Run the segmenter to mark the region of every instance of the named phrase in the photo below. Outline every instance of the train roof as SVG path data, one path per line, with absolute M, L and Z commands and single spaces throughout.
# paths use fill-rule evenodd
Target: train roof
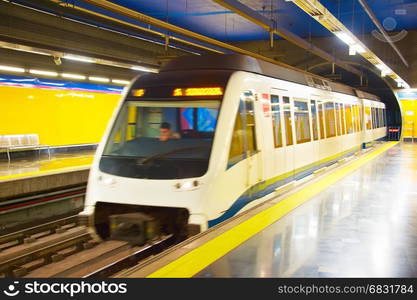
M 380 101 L 379 97 L 370 93 L 356 89 L 347 85 L 331 81 L 323 77 L 307 72 L 301 70 L 291 69 L 248 56 L 236 54 L 212 54 L 206 55 L 181 56 L 170 61 L 160 69 L 160 73 L 175 71 L 198 70 L 224 70 L 245 71 L 292 82 L 310 86 L 316 88 L 342 93 L 371 100 Z

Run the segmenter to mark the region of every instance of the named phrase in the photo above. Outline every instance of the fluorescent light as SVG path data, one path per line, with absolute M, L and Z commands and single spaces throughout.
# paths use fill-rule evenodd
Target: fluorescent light
M 90 58 L 80 56 L 68 55 L 64 55 L 63 58 L 70 60 L 79 61 L 81 62 L 92 63 L 94 62 L 94 60 Z
M 385 65 L 381 64 L 376 64 L 375 66 L 380 70 L 382 70 L 380 71 L 386 70 L 387 67 Z
M 66 73 L 61 74 L 61 76 L 63 76 L 61 77 L 75 79 L 79 79 L 83 80 L 86 79 L 86 76 L 82 75 L 74 74 Z
M 352 56 L 356 54 L 356 52 L 357 52 L 355 47 L 354 46 L 350 46 L 349 49 L 349 55 Z
M 28 73 L 39 75 L 49 76 L 54 77 L 58 76 L 58 73 L 56 72 L 51 71 L 47 71 L 41 70 L 32 69 L 28 71 L 30 72 Z
M 355 43 L 354 39 L 347 34 L 348 33 L 342 32 L 338 31 L 340 32 L 334 32 L 335 35 L 345 43 L 348 45 L 354 45 Z
M 150 72 L 152 71 L 148 69 L 148 68 L 140 66 L 132 66 L 131 69 L 134 70 L 146 72 Z
M 16 72 L 22 73 L 25 72 L 25 69 L 17 67 L 6 66 L 0 65 L 0 69 L 1 71 Z
M 366 52 L 365 48 L 358 44 L 357 44 L 352 47 L 354 47 L 356 52 L 358 53 L 362 53 L 361 54 Z
M 110 80 L 110 79 L 102 77 L 100 77 L 90 76 L 89 79 L 90 81 L 103 82 L 109 82 Z
M 112 79 L 112 83 L 120 84 L 125 85 L 129 84 L 131 82 L 129 81 L 116 79 Z

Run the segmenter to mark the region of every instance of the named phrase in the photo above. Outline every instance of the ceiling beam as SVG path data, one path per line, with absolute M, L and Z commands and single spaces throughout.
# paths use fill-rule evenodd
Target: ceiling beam
M 346 70 L 359 76 L 363 76 L 364 74 L 355 68 L 349 65 L 335 57 L 311 43 L 303 39 L 297 35 L 280 26 L 271 20 L 267 18 L 263 15 L 254 10 L 242 3 L 236 0 L 212 0 L 222 6 L 234 12 L 248 20 L 267 30 L 268 32 L 273 33 L 278 35 L 301 48 L 306 50 L 322 58 L 327 61 L 334 63 L 340 67 Z
M 82 2 L 98 7 L 123 16 L 128 17 L 133 19 L 174 33 L 206 43 L 241 54 L 246 55 L 272 63 L 281 66 L 301 72 L 310 73 L 296 68 L 287 64 L 283 63 L 262 55 L 246 50 L 224 42 L 214 39 L 192 31 L 163 21 L 149 16 L 139 12 L 108 1 L 96 0 L 82 0 Z M 352 72 L 358 73 L 359 71 L 351 68 Z M 362 72 L 357 75 L 361 76 Z
M 381 71 L 381 78 L 387 76 L 393 79 L 396 83 L 397 87 L 409 87 L 409 85 L 397 72 L 392 70 L 388 65 L 369 48 L 332 13 L 317 0 L 285 0 L 292 2 L 323 26 L 343 41 L 349 48 L 349 52 L 358 53 L 369 62 Z

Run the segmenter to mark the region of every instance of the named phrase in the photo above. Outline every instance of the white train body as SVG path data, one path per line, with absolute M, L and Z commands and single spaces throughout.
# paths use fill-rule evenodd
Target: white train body
M 130 211 L 142 211 L 140 207 L 152 207 L 143 211 L 153 214 L 156 210 L 166 208 L 182 209 L 187 224 L 199 226 L 199 230 L 204 230 L 258 203 L 265 196 L 284 184 L 303 177 L 356 151 L 364 144 L 382 138 L 386 135 L 385 105 L 381 102 L 375 101 L 376 97 L 338 84 L 321 81 L 322 87 L 317 89 L 317 80 L 314 76 L 270 65 L 280 72 L 286 71 L 306 80 L 307 84 L 273 77 L 243 70 L 229 70 L 225 80 L 216 85 L 213 81 L 206 84 L 211 89 L 201 89 L 202 83 L 185 85 L 175 80 L 167 89 L 173 96 L 176 88 L 179 96 L 167 98 L 147 98 L 147 85 L 142 85 L 140 77 L 133 83 L 121 102 L 99 147 L 90 173 L 85 208 L 81 215 L 95 217 L 95 223 L 103 225 L 111 214 Z M 184 173 L 193 173 L 192 169 L 184 171 L 179 169 L 171 174 L 169 167 L 172 162 L 162 160 L 171 158 L 158 157 L 158 143 L 149 139 L 158 140 L 157 131 L 167 111 L 174 108 L 180 112 L 174 131 L 185 134 L 190 126 L 181 114 L 192 112 L 193 124 L 203 124 L 198 113 L 217 113 L 217 119 L 200 133 L 205 137 L 210 136 L 210 150 L 207 156 L 207 167 L 195 168 L 202 170 L 198 176 L 184 177 Z M 133 144 L 140 134 L 151 136 L 142 139 L 153 144 L 155 157 L 141 159 L 132 167 L 130 155 L 127 168 L 113 165 L 122 163 L 125 158 L 113 158 L 107 148 L 110 140 L 117 140 L 117 153 L 122 153 L 121 145 L 129 134 L 121 132 L 117 139 L 115 129 L 123 113 L 128 123 L 130 118 L 136 128 L 128 143 Z M 196 86 L 202 90 L 193 90 L 197 95 L 200 91 L 209 95 L 206 101 L 203 96 L 182 98 L 186 88 L 192 88 Z M 184 166 L 188 163 L 182 159 L 190 154 L 173 149 L 170 153 Z M 253 58 L 232 56 L 225 59 L 257 63 Z M 187 145 L 196 148 L 189 153 L 197 153 L 206 146 L 194 147 L 196 139 L 191 138 Z M 139 124 L 141 117 L 150 124 L 148 130 Z M 125 111 L 128 101 L 135 103 L 133 111 Z M 102 163 L 106 156 L 111 156 L 108 166 Z M 133 176 L 123 173 L 136 168 L 142 171 L 132 171 Z M 210 93 L 219 93 L 219 88 L 222 94 L 214 98 Z M 193 72 L 191 66 L 189 72 L 186 67 L 181 73 Z M 160 75 L 150 75 L 155 82 Z M 332 91 L 334 87 L 349 92 Z M 168 69 L 164 74 L 176 71 Z M 210 74 L 215 74 L 216 70 L 209 70 Z M 125 209 L 116 209 L 119 204 Z M 197 66 L 193 57 L 192 65 Z M 170 218 L 163 214 L 160 218 Z M 98 212 L 99 208 L 107 212 Z M 157 159 L 162 161 L 158 166 Z M 314 77 L 316 82 L 310 81 Z

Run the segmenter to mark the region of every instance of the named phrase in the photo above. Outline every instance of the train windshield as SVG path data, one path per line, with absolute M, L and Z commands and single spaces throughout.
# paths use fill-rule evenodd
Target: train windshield
M 220 105 L 220 101 L 195 101 L 173 102 L 127 101 L 122 108 L 111 132 L 103 153 L 99 166 L 100 170 L 107 173 L 125 177 L 153 179 L 176 179 L 198 177 L 204 175 L 207 171 Z

